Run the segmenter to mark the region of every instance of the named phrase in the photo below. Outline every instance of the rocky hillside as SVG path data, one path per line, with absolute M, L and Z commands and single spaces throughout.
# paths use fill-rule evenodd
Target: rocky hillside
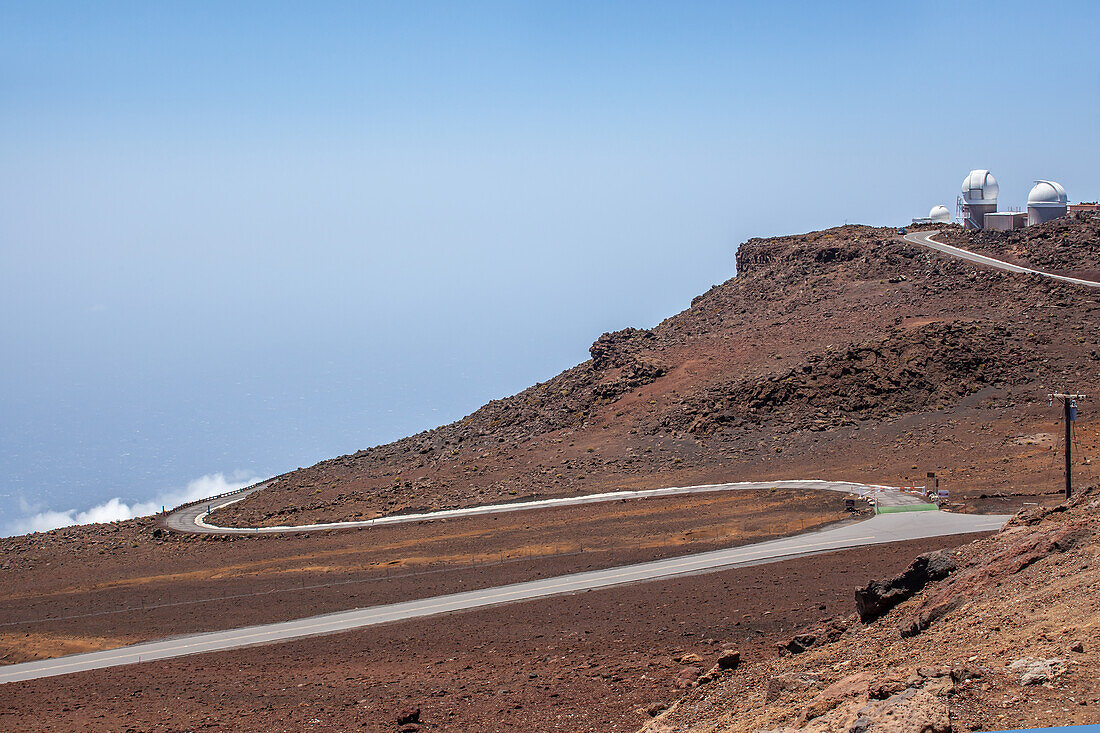
M 940 237 L 940 241 L 1040 270 L 1100 281 L 1100 216 L 1090 213 L 1079 213 L 1073 216 L 1056 219 L 1043 224 L 1007 232 L 985 231 L 968 231 L 956 226 L 945 228 Z
M 271 524 L 345 519 L 538 495 L 560 495 L 627 486 L 825 474 L 892 483 L 910 481 L 929 468 L 952 473 L 959 493 L 1037 491 L 1058 486 L 1049 469 L 1056 415 L 1046 410 L 1044 395 L 1054 386 L 1069 384 L 1087 390 L 1100 362 L 1100 313 L 1095 292 L 1054 282 L 979 268 L 898 240 L 892 230 L 847 226 L 803 235 L 749 240 L 737 250 L 738 276 L 695 298 L 688 309 L 649 329 L 629 328 L 600 336 L 590 347 L 591 359 L 511 397 L 491 402 L 459 422 L 283 475 L 270 488 L 213 516 L 226 524 Z M 1076 248 L 1095 237 L 1095 221 L 1074 219 L 1045 225 L 1050 238 Z
M 714 733 L 803 733 L 915 731 L 942 733 L 1100 723 L 1100 572 L 1100 489 L 1092 487 L 1067 504 L 1021 512 L 1001 532 L 952 552 L 940 551 L 919 557 L 903 574 L 856 589 L 851 615 L 830 619 L 796 634 L 782 646 L 785 656 L 767 662 L 743 659 L 736 669 L 692 673 L 693 687 L 678 703 L 644 727 L 646 733 L 706 731 Z

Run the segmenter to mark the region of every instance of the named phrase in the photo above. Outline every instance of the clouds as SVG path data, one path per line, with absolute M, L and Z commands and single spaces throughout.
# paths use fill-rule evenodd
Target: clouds
M 63 511 L 47 510 L 28 515 L 4 526 L 4 536 L 9 536 L 44 531 L 74 525 L 111 522 L 156 514 L 163 507 L 171 508 L 189 502 L 245 487 L 256 482 L 259 478 L 243 472 L 235 472 L 228 478 L 222 473 L 205 475 L 189 482 L 185 488 L 163 492 L 149 501 L 128 503 L 117 497 L 82 511 L 71 509 Z

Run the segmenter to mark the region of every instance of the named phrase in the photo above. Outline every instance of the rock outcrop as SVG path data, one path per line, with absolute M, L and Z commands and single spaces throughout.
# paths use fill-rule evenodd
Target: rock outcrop
M 856 590 L 855 595 L 857 610 L 862 622 L 868 623 L 878 619 L 925 587 L 929 582 L 943 579 L 955 571 L 956 565 L 950 552 L 940 550 L 918 556 L 908 568 L 896 576 L 886 580 L 873 580 L 863 587 Z

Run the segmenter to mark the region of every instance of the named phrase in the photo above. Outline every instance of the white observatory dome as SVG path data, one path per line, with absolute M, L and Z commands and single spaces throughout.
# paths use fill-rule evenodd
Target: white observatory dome
M 1037 180 L 1029 193 L 1027 202 L 1029 207 L 1035 206 L 1052 207 L 1066 207 L 1068 202 L 1067 194 L 1063 186 L 1056 182 L 1047 180 Z
M 970 204 L 995 203 L 998 197 L 999 187 L 996 180 L 988 170 L 978 169 L 971 171 L 962 183 L 961 189 L 964 202 Z
M 935 205 L 930 211 L 928 216 L 934 223 L 949 223 L 951 219 L 951 214 L 947 207 L 943 205 Z

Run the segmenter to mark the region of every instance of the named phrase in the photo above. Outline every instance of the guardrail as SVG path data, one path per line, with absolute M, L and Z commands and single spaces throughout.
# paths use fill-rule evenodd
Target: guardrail
M 261 486 L 273 480 L 269 478 L 262 480 L 241 488 L 225 492 L 215 495 L 201 498 L 181 504 L 173 508 L 164 510 L 160 516 L 166 516 L 180 510 L 216 500 L 229 497 Z

